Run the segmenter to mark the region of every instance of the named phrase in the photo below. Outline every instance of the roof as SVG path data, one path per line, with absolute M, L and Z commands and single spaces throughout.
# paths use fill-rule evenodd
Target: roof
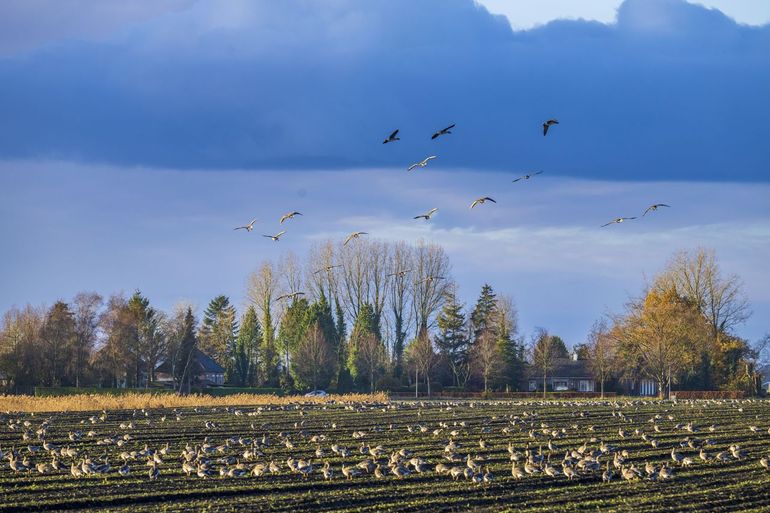
M 547 372 L 547 377 L 552 378 L 562 378 L 579 379 L 577 378 L 593 379 L 593 375 L 590 369 L 589 360 L 574 360 L 570 358 L 557 358 L 554 363 L 553 367 Z M 530 365 L 527 369 L 527 374 L 528 378 L 542 377 L 542 371 L 536 367 Z
M 200 372 L 219 374 L 225 373 L 225 369 L 210 357 L 201 351 L 196 348 L 194 355 L 196 360 L 200 367 Z
M 225 374 L 225 369 L 209 356 L 203 352 L 196 348 L 193 353 L 194 363 L 197 364 L 197 370 L 194 374 L 208 373 L 209 374 Z M 166 360 L 156 368 L 156 372 L 171 373 L 171 360 Z

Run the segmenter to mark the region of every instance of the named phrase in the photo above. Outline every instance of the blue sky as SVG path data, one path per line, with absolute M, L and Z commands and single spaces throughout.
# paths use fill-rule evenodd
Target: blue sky
M 753 340 L 768 331 L 770 277 L 766 263 L 770 250 L 770 123 L 770 16 L 766 2 L 706 2 L 702 5 L 676 0 L 576 2 L 484 2 L 494 14 L 470 0 L 279 2 L 180 0 L 108 2 L 4 1 L 0 8 L 0 233 L 3 243 L 0 271 L 0 311 L 22 302 L 48 303 L 86 289 L 108 292 L 141 288 L 163 309 L 184 298 L 200 305 L 221 292 L 243 302 L 246 276 L 262 260 L 290 250 L 302 255 L 313 242 L 360 229 L 387 240 L 433 240 L 447 247 L 463 297 L 470 302 L 486 280 L 517 301 L 524 332 L 543 325 L 573 343 L 580 342 L 594 318 L 618 309 L 679 249 L 714 247 L 726 271 L 743 277 L 755 314 L 740 333 Z M 231 231 L 232 226 L 257 216 L 267 234 L 280 214 L 294 208 L 307 214 L 279 245 Z M 618 215 L 635 215 L 654 202 L 670 203 L 673 208 L 640 222 L 598 230 L 599 225 Z M 432 224 L 414 224 L 410 217 L 435 205 L 442 209 Z M 433 153 L 439 156 L 428 168 L 407 177 L 404 167 Z M 490 193 L 499 204 L 468 212 L 469 200 Z M 537 179 L 513 185 L 509 179 L 531 169 L 545 171 Z M 550 116 L 562 121 L 545 139 L 539 125 Z M 453 135 L 430 141 L 432 131 L 457 122 Z M 403 140 L 383 147 L 381 140 L 398 127 Z

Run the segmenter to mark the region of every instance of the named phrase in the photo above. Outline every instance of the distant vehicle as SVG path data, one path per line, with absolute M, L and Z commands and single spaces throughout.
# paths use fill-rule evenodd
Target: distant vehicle
M 324 397 L 328 396 L 327 392 L 323 390 L 314 390 L 305 394 L 305 397 Z

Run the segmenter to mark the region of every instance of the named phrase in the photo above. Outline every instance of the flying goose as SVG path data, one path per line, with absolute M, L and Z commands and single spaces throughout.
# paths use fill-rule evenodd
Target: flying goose
M 613 224 L 619 224 L 627 220 L 632 220 L 637 218 L 635 217 L 620 217 L 602 225 L 601 226 L 601 227 L 605 227 L 610 225 Z
M 434 276 L 430 275 L 425 278 L 417 282 L 418 283 L 428 283 L 432 282 L 436 280 L 444 279 L 444 277 L 442 276 Z
M 283 215 L 280 219 L 279 223 L 281 224 L 285 221 L 294 217 L 298 215 L 302 216 L 303 214 L 297 211 L 294 211 Z
M 269 238 L 276 242 L 279 241 L 280 237 L 287 232 L 284 231 L 282 231 L 274 235 L 263 235 L 263 237 Z
M 347 245 L 350 241 L 354 239 L 358 239 L 361 235 L 366 235 L 369 233 L 365 232 L 353 232 L 346 238 L 343 244 L 343 245 Z
M 453 124 L 449 126 L 436 132 L 432 135 L 431 139 L 435 139 L 442 135 L 449 134 L 453 133 L 450 130 L 455 127 L 455 124 Z
M 548 131 L 550 127 L 554 125 L 559 124 L 558 120 L 554 119 L 550 119 L 543 123 L 543 135 L 546 136 Z
M 670 206 L 666 204 L 654 204 L 650 206 L 644 211 L 643 216 L 645 216 L 648 212 L 655 211 L 660 207 L 666 207 L 670 208 Z
M 471 209 L 475 208 L 475 206 L 482 204 L 483 204 L 487 201 L 492 201 L 490 202 L 496 203 L 496 202 L 493 198 L 489 197 L 481 197 L 475 200 L 474 200 L 470 206 Z
M 253 230 L 253 226 L 257 220 L 256 218 L 252 220 L 248 223 L 248 224 L 234 228 L 234 230 L 244 229 L 248 232 L 250 232 Z
M 394 142 L 401 139 L 397 136 L 399 129 L 397 129 L 391 133 L 383 142 L 383 144 L 386 144 L 390 142 Z
M 528 180 L 534 176 L 537 175 L 544 173 L 543 172 L 542 170 L 534 173 L 526 174 L 515 179 L 511 182 L 517 182 L 521 180 Z
M 293 293 L 288 293 L 280 296 L 276 298 L 276 301 L 279 301 L 290 298 L 294 299 L 299 296 L 306 294 L 303 292 L 291 292 Z
M 335 268 L 343 267 L 340 265 L 328 265 L 324 267 L 313 272 L 313 274 L 317 274 L 325 271 L 328 272 Z
M 438 208 L 433 208 L 427 212 L 426 213 L 415 216 L 414 219 L 417 219 L 424 218 L 426 221 L 430 219 L 434 213 L 435 214 L 438 210 Z
M 437 158 L 437 156 L 433 155 L 435 156 L 429 156 L 423 160 L 417 163 L 415 163 L 409 166 L 407 170 L 410 171 L 418 167 L 426 167 L 430 160 Z
M 412 271 L 411 269 L 404 269 L 388 275 L 388 277 L 393 277 L 397 276 L 403 278 L 408 273 Z

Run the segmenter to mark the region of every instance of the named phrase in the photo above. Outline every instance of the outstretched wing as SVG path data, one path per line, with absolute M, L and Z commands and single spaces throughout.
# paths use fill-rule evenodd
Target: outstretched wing
M 391 133 L 388 139 L 394 139 L 397 135 L 399 131 L 399 129 L 397 129 Z
M 496 200 L 492 199 L 494 198 L 489 197 L 485 197 L 484 200 L 486 200 L 490 201 L 494 203 L 496 203 Z
M 407 171 L 410 171 L 417 167 L 419 164 L 416 163 L 411 165 L 407 168 Z
M 543 123 L 543 135 L 546 136 L 549 128 L 549 125 L 547 123 Z
M 450 130 L 455 127 L 455 124 L 453 124 L 443 129 L 442 132 L 448 132 L 446 131 Z

